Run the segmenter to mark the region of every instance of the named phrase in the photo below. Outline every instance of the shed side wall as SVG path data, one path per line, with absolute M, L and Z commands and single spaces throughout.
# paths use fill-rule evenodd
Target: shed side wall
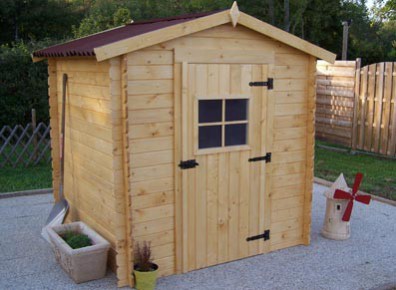
M 250 63 L 246 56 L 251 55 L 253 64 L 259 58 L 265 59 L 271 52 L 274 56 L 272 76 L 275 80 L 275 87 L 271 94 L 275 98 L 273 128 L 273 155 L 270 174 L 271 230 L 270 249 L 274 250 L 305 243 L 309 231 L 304 231 L 304 222 L 309 222 L 305 212 L 310 211 L 310 203 L 305 201 L 311 198 L 310 186 L 306 186 L 306 178 L 312 174 L 306 171 L 311 169 L 309 158 L 313 158 L 312 144 L 307 141 L 307 131 L 312 131 L 306 122 L 313 122 L 308 109 L 309 85 L 309 57 L 301 52 L 240 26 L 235 28 L 227 24 L 128 54 L 128 99 L 131 185 L 133 236 L 134 241 L 152 241 L 153 253 L 160 268 L 160 275 L 175 274 L 175 203 L 174 164 L 181 160 L 173 155 L 174 145 L 173 112 L 174 104 L 173 72 L 174 58 L 181 59 L 173 53 L 184 50 L 187 62 L 189 56 L 202 62 L 211 61 L 205 54 L 205 50 L 218 50 L 221 56 L 217 61 L 236 63 L 236 58 L 228 59 L 226 51 L 244 51 L 243 61 Z M 188 54 L 189 49 L 194 52 L 201 51 L 203 55 Z
M 117 204 L 114 186 L 114 149 L 113 120 L 111 114 L 111 103 L 109 71 L 110 67 L 109 62 L 97 63 L 95 59 L 62 59 L 56 61 L 57 94 L 58 106 L 58 120 L 61 120 L 62 92 L 62 77 L 64 73 L 68 74 L 68 80 L 66 102 L 65 162 L 65 175 L 64 194 L 70 205 L 70 211 L 67 218 L 67 222 L 80 220 L 85 222 L 102 235 L 112 244 L 109 257 L 109 263 L 112 269 L 116 271 L 116 256 L 117 242 L 116 233 L 119 226 L 117 222 L 117 213 L 124 213 L 123 204 Z M 59 141 L 53 137 L 53 148 L 58 147 L 54 143 Z M 57 175 L 54 171 L 54 181 Z

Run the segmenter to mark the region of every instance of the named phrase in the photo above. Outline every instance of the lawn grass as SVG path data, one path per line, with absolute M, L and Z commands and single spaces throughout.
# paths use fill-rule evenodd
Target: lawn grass
M 340 173 L 343 173 L 349 186 L 353 185 L 356 172 L 362 172 L 364 176 L 360 189 L 363 191 L 394 200 L 396 200 L 396 160 L 365 155 L 360 154 L 354 155 L 347 153 L 336 152 L 321 148 L 318 145 L 322 145 L 331 146 L 331 144 L 319 141 L 315 141 L 317 143 L 315 155 L 315 176 L 329 181 L 333 181 L 338 177 Z
M 336 152 L 321 148 L 317 145 L 333 146 L 332 145 L 321 141 L 317 141 L 315 156 L 315 176 L 330 181 L 334 181 L 338 176 L 342 172 L 346 178 L 348 185 L 352 186 L 356 172 L 361 172 L 365 175 L 360 189 L 369 193 L 375 194 L 389 199 L 396 200 L 396 160 L 364 155 L 353 155 L 349 153 L 344 153 Z M 41 165 L 32 167 L 4 168 L 0 169 L 0 193 L 24 190 L 35 189 L 48 188 L 52 187 L 51 164 Z
M 52 181 L 51 164 L 45 165 L 39 165 L 32 167 L 20 167 L 14 168 L 10 167 L 2 168 L 0 170 L 0 193 L 18 191 L 36 189 L 48 188 L 52 187 Z

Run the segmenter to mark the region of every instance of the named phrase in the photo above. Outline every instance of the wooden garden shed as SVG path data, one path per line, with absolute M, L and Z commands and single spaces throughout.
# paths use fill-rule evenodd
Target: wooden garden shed
M 133 248 L 137 241 L 151 241 L 155 262 L 159 264 L 161 276 L 184 272 L 296 245 L 310 244 L 310 220 L 313 179 L 315 90 L 315 70 L 317 58 L 333 63 L 336 55 L 239 11 L 235 3 L 231 9 L 219 12 L 175 17 L 134 23 L 35 52 L 33 56 L 34 61 L 48 59 L 54 194 L 56 200 L 59 177 L 58 149 L 62 79 L 64 72 L 68 75 L 66 111 L 65 196 L 71 206 L 67 221 L 83 220 L 111 242 L 110 265 L 117 275 L 119 286 L 132 285 Z

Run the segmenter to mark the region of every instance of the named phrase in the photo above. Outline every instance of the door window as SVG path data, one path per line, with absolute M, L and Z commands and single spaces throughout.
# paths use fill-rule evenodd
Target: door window
M 217 148 L 242 145 L 246 145 L 248 138 L 248 99 L 219 99 L 214 100 L 198 100 L 198 149 Z

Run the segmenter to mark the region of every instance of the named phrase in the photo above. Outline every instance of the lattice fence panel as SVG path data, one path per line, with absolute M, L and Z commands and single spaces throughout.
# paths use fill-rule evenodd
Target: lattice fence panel
M 50 163 L 51 159 L 50 148 L 50 126 L 44 123 L 39 123 L 36 128 L 33 128 L 32 124 L 30 123 L 24 127 L 21 125 L 16 125 L 15 127 L 5 126 L 0 130 L 0 168 L 11 167 L 24 166 L 24 167 L 36 165 L 40 163 Z

